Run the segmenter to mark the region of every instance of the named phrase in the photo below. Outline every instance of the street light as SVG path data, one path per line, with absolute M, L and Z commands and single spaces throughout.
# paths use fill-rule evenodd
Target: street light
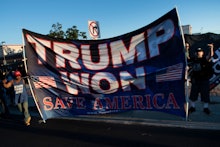
M 7 60 L 6 62 L 4 51 L 3 44 L 5 44 L 5 41 L 3 41 L 1 42 L 2 46 L 3 58 L 4 58 L 3 63 L 5 66 L 7 64 Z

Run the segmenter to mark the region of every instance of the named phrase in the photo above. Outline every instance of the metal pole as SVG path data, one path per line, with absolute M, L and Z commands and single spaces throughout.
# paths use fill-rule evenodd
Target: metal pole
M 7 64 L 7 60 L 6 62 L 4 51 L 5 53 L 3 45 L 5 42 L 6 41 L 2 41 L 1 43 L 2 45 L 3 57 L 4 58 L 3 63 L 5 65 Z

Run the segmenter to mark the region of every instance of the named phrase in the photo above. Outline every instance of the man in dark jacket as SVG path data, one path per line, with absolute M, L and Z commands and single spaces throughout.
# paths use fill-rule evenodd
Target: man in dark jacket
M 10 112 L 9 114 L 8 102 L 8 99 L 7 90 L 3 85 L 3 83 L 7 81 L 5 76 L 3 76 L 5 75 L 1 76 L 0 87 L 0 100 L 2 112 L 1 113 L 1 117 L 9 117 Z
M 204 102 L 204 107 L 203 112 L 207 114 L 210 114 L 210 109 L 209 111 L 208 105 L 210 101 L 209 79 L 211 78 L 213 71 L 212 66 L 210 60 L 210 58 L 213 54 L 213 46 L 211 46 L 212 48 L 210 52 L 210 55 L 205 57 L 203 49 L 199 48 L 196 50 L 196 54 L 195 58 L 191 59 L 191 67 L 192 71 L 191 76 L 191 90 L 189 100 L 190 98 L 190 103 L 189 114 L 195 111 L 195 102 L 198 98 L 198 97 L 200 93 L 201 99 L 201 101 Z

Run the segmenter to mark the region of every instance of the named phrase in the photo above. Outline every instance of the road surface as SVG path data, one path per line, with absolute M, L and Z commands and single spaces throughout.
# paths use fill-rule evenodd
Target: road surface
M 189 129 L 185 128 L 165 127 L 159 127 L 144 125 L 121 124 L 100 122 L 90 121 L 72 120 L 62 119 L 51 119 L 46 121 L 46 123 L 39 123 L 40 118 L 33 117 L 31 122 L 31 126 L 25 126 L 21 120 L 20 122 L 21 116 L 17 115 L 13 115 L 11 119 L 6 119 L 0 118 L 0 146 L 3 147 L 19 146 L 38 147 L 57 147 L 55 146 L 70 147 L 68 146 L 75 147 L 89 147 L 93 146 L 98 147 L 111 147 L 116 146 L 137 147 L 158 146 L 162 147 L 169 146 L 198 146 L 203 147 L 209 146 L 216 147 L 220 145 L 220 130 L 209 130 Z

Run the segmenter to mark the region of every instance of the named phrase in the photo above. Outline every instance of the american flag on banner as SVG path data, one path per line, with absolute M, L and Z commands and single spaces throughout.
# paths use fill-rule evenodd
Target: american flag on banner
M 182 77 L 183 63 L 178 63 L 180 64 L 173 65 L 168 67 L 161 71 L 156 74 L 156 82 L 161 82 L 172 81 L 181 80 Z
M 33 83 L 36 89 L 43 88 L 49 88 L 53 87 L 57 88 L 57 87 L 54 77 L 48 76 L 38 76 L 34 78 L 34 82 Z

